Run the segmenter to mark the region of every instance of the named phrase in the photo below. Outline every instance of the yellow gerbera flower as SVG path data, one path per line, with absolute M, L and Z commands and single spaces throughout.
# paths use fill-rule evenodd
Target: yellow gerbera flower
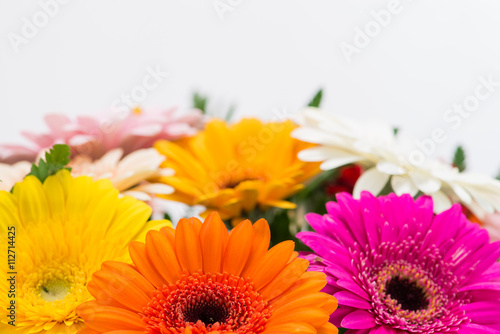
M 75 333 L 84 326 L 82 320 L 75 312 L 76 306 L 92 298 L 86 288 L 92 274 L 100 269 L 102 262 L 108 260 L 130 261 L 127 249 L 129 242 L 136 240 L 145 240 L 145 235 L 148 230 L 171 224 L 166 221 L 147 221 L 152 210 L 145 204 L 128 196 L 121 197 L 109 180 L 94 181 L 86 176 L 73 178 L 68 171 L 63 170 L 47 178 L 43 184 L 35 176 L 28 176 L 14 187 L 13 193 L 0 191 L 0 262 L 2 267 L 0 283 L 1 320 L 0 333 Z
M 264 210 L 271 206 L 288 209 L 295 208 L 295 204 L 284 200 L 303 188 L 302 183 L 319 172 L 319 163 L 304 162 L 297 159 L 297 152 L 313 146 L 290 137 L 290 132 L 297 127 L 292 121 L 264 123 L 256 119 L 245 119 L 230 126 L 220 120 L 214 120 L 208 123 L 205 130 L 192 137 L 182 139 L 176 142 L 172 142 L 161 140 L 156 142 L 154 146 L 161 153 L 167 156 L 167 160 L 160 167 L 175 169 L 175 175 L 161 177 L 160 181 L 175 187 L 175 193 L 161 197 L 193 205 L 200 204 L 208 208 L 201 216 L 206 216 L 212 211 L 218 211 L 223 219 L 227 219 L 241 216 L 243 212 L 250 212 L 258 205 Z

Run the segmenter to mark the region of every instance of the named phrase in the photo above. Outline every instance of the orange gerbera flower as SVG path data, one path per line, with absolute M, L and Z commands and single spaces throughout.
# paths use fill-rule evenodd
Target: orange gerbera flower
M 338 306 L 335 298 L 319 291 L 327 284 L 324 273 L 306 271 L 309 265 L 308 260 L 297 258 L 293 241 L 285 241 L 268 250 L 270 239 L 270 232 L 267 222 L 261 219 L 253 225 L 246 219 L 229 233 L 217 213 L 211 213 L 203 224 L 196 218 L 182 219 L 175 230 L 169 227 L 147 233 L 146 243 L 132 242 L 129 248 L 134 265 L 112 261 L 104 263 L 101 270 L 94 274 L 87 290 L 97 299 L 78 306 L 77 312 L 84 320 L 88 328 L 79 332 L 87 334 L 107 333 L 124 334 L 225 333 L 338 333 L 337 328 L 328 322 L 329 316 Z

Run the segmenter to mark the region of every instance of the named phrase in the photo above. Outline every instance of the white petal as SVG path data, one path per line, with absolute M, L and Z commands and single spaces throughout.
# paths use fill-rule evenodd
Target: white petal
M 338 150 L 333 149 L 331 148 L 323 147 L 319 146 L 321 147 L 315 147 L 303 150 L 298 153 L 298 158 L 303 161 L 310 161 L 314 162 L 319 161 L 323 161 L 328 159 L 332 157 L 332 155 L 336 155 L 336 154 Z
M 123 154 L 123 149 L 119 148 L 117 148 L 110 151 L 109 151 L 103 156 L 99 159 L 99 162 L 110 168 L 114 169 L 117 165 L 121 158 Z
M 361 174 L 354 187 L 353 193 L 353 197 L 359 198 L 362 191 L 366 190 L 370 192 L 374 195 L 377 196 L 387 183 L 390 176 L 386 174 L 379 172 L 376 168 L 372 168 Z
M 140 191 L 152 194 L 163 194 L 165 195 L 170 194 L 174 192 L 174 188 L 168 185 L 157 183 L 144 183 L 133 189 L 133 190 Z
M 171 176 L 175 175 L 175 170 L 170 168 L 162 168 L 158 170 L 158 176 Z
M 464 204 L 469 204 L 472 202 L 472 198 L 468 191 L 463 187 L 457 184 L 451 183 L 449 184 L 457 196 L 460 198 L 461 202 L 466 203 Z
M 469 189 L 470 194 L 477 203 L 482 209 L 488 213 L 493 213 L 495 210 L 494 206 L 492 203 L 490 198 L 479 192 L 474 190 L 475 189 Z
M 392 175 L 402 175 L 406 173 L 406 170 L 402 167 L 392 162 L 384 160 L 382 160 L 377 163 L 377 168 L 380 172 Z
M 363 159 L 362 157 L 353 155 L 344 155 L 346 156 L 341 156 L 334 158 L 329 159 L 325 161 L 320 165 L 320 169 L 323 170 L 330 170 L 352 163 L 357 162 Z
M 320 131 L 317 130 L 319 129 L 309 128 L 304 127 L 302 128 L 298 128 L 292 131 L 291 133 L 291 137 L 301 140 L 305 142 L 320 144 L 323 144 L 331 142 L 332 137 L 329 135 Z
M 433 204 L 434 212 L 435 213 L 437 214 L 449 209 L 452 205 L 452 203 L 448 197 L 441 191 L 439 191 L 429 195 L 431 196 L 433 200 Z
M 406 176 L 396 176 L 398 175 L 391 177 L 391 185 L 395 193 L 399 196 L 406 193 L 411 195 L 412 197 L 416 195 L 418 191 L 418 189 L 412 181 Z
M 131 196 L 141 201 L 147 201 L 151 200 L 151 197 L 145 193 L 140 191 L 129 190 L 122 193 L 122 195 L 129 196 Z
M 419 190 L 426 194 L 431 194 L 436 192 L 440 190 L 442 184 L 441 181 L 429 175 L 427 175 L 418 171 L 409 171 L 409 175 L 411 179 Z

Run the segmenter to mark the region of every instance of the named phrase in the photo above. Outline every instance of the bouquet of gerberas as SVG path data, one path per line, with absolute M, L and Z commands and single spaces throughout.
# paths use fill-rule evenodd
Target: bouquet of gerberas
M 252 117 L 235 122 L 209 118 L 201 109 L 178 115 L 172 109 L 164 112 L 133 110 L 130 115 L 70 118 L 60 115 L 47 116 L 50 134 L 26 134 L 33 142 L 32 146 L 0 145 L 0 186 L 1 246 L 0 333 L 158 334 L 189 333 L 370 333 L 500 333 L 500 242 L 496 212 L 500 210 L 500 182 L 488 177 L 465 172 L 464 152 L 459 148 L 450 164 L 421 154 L 386 124 L 356 122 L 320 110 L 321 90 L 305 110 L 289 120 L 263 121 Z M 179 203 L 185 205 L 179 219 Z

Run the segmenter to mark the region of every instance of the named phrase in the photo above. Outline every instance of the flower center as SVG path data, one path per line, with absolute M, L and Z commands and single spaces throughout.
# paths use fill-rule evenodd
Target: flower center
M 75 309 L 81 303 L 88 300 L 90 296 L 86 286 L 90 276 L 78 266 L 68 262 L 66 259 L 55 260 L 46 261 L 29 268 L 29 271 L 19 272 L 18 279 L 19 277 L 18 285 L 19 299 L 23 301 L 24 305 L 29 305 L 29 317 L 19 317 L 18 322 L 22 326 L 31 326 L 34 322 L 39 326 L 47 325 L 55 323 L 66 323 L 68 326 L 74 323 L 81 323 L 80 317 L 76 314 Z
M 209 331 L 232 331 L 240 333 L 259 333 L 263 331 L 266 323 L 271 315 L 272 309 L 259 293 L 255 291 L 253 283 L 249 280 L 227 274 L 204 274 L 200 272 L 191 275 L 183 275 L 180 280 L 175 283 L 157 290 L 149 304 L 145 307 L 141 315 L 143 320 L 147 325 L 147 333 L 153 334 L 168 333 L 184 333 L 186 328 L 190 328 L 193 334 L 202 333 Z
M 206 295 L 204 300 L 202 299 L 199 303 L 188 305 L 183 313 L 184 321 L 192 323 L 196 323 L 200 321 L 206 325 L 212 325 L 216 323 L 225 323 L 225 322 L 229 316 L 229 313 L 226 307 L 221 300 L 218 300 L 216 296 L 210 296 Z
M 70 293 L 71 289 L 71 283 L 66 280 L 56 279 L 42 284 L 39 291 L 41 298 L 47 302 L 51 302 L 55 301 L 62 300 Z
M 410 279 L 398 276 L 395 276 L 387 282 L 385 288 L 387 296 L 388 295 L 394 300 L 396 300 L 403 310 L 413 311 L 424 310 L 429 306 L 429 302 L 426 297 L 424 289 L 425 288 L 419 287 L 415 281 L 410 281 Z

